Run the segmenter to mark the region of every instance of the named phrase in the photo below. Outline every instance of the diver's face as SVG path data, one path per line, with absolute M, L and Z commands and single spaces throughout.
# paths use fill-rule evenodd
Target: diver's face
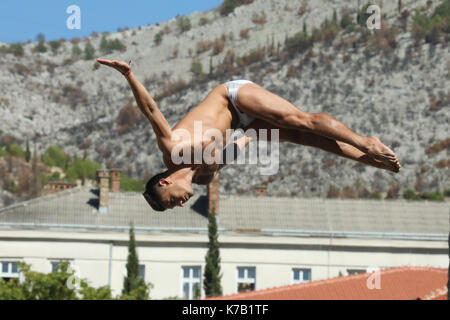
M 171 209 L 177 206 L 183 207 L 184 205 L 194 193 L 193 189 L 189 183 L 184 181 L 179 181 L 175 182 L 170 180 L 168 182 L 167 179 L 161 179 L 167 181 L 163 182 L 165 191 L 162 195 L 161 199 L 165 209 Z

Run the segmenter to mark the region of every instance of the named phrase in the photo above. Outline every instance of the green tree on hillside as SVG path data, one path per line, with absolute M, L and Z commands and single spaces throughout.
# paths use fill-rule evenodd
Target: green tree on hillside
M 91 43 L 89 42 L 88 42 L 85 47 L 84 54 L 84 59 L 87 60 L 92 60 L 94 58 L 95 50 Z
M 246 5 L 251 3 L 254 1 L 252 0 L 224 0 L 222 4 L 219 9 L 219 13 L 220 11 L 221 15 L 226 16 L 234 11 L 235 8 L 242 5 Z
M 72 57 L 77 58 L 78 58 L 82 55 L 83 51 L 81 49 L 78 45 L 79 44 L 74 44 L 72 47 Z
M 8 50 L 8 52 L 13 54 L 15 56 L 19 57 L 23 57 L 24 55 L 24 49 L 22 45 L 23 44 L 17 43 L 15 44 L 11 44 Z
M 191 23 L 189 18 L 185 16 L 177 16 L 176 21 L 177 27 L 180 34 L 190 30 L 191 28 Z
M 68 165 L 66 172 L 67 179 L 70 181 L 75 181 L 76 179 L 80 179 L 84 182 L 85 178 L 86 179 L 96 180 L 96 174 L 97 170 L 101 167 L 99 163 L 90 159 L 84 159 L 75 157 L 73 161 Z
M 64 169 L 67 166 L 68 158 L 67 156 L 59 146 L 54 145 L 47 148 L 43 154 L 41 158 L 41 160 L 45 165 L 50 166 L 56 166 Z
M 122 173 L 121 174 L 120 188 L 125 191 L 144 192 L 145 188 L 144 184 L 140 181 L 129 177 L 126 174 Z
M 25 157 L 25 153 L 19 144 L 13 143 L 6 146 L 6 151 L 9 155 L 23 158 Z

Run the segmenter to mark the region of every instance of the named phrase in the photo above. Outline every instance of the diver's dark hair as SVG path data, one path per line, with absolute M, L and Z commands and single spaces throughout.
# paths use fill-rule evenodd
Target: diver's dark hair
M 149 180 L 146 185 L 145 191 L 143 195 L 146 200 L 152 208 L 153 210 L 158 211 L 164 211 L 167 210 L 163 207 L 161 199 L 161 192 L 160 192 L 158 183 L 160 179 L 168 177 L 170 172 L 166 171 L 156 175 L 149 179 Z

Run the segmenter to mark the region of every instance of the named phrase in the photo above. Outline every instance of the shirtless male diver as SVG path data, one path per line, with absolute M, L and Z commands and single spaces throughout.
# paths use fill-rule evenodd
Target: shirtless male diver
M 172 129 L 155 102 L 147 91 L 134 75 L 129 64 L 115 60 L 97 59 L 99 63 L 114 68 L 125 76 L 132 90 L 138 106 L 150 122 L 156 135 L 159 148 L 162 152 L 167 171 L 156 175 L 149 180 L 143 195 L 152 208 L 158 212 L 184 205 L 194 193 L 191 183 L 208 184 L 221 167 L 215 163 L 211 164 L 174 164 L 171 158 L 172 149 L 179 143 L 171 139 L 172 133 L 178 129 L 185 129 L 194 137 L 194 121 L 201 121 L 203 130 L 214 128 L 220 130 L 226 143 L 226 130 L 241 128 L 245 130 L 254 128 L 257 132 L 261 129 L 279 129 L 279 141 L 315 147 L 368 165 L 398 173 L 401 167 L 396 155 L 376 137 L 365 137 L 358 135 L 330 115 L 321 113 L 312 114 L 301 111 L 289 102 L 252 82 L 244 80 L 231 81 L 214 88 L 199 105 L 190 110 Z M 245 136 L 233 143 L 242 150 L 250 141 L 249 137 Z M 202 150 L 213 141 L 201 141 Z M 193 149 L 195 141 L 187 141 Z

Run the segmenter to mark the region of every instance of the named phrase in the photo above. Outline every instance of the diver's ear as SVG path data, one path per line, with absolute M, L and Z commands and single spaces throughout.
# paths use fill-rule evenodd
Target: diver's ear
M 169 185 L 173 183 L 170 179 L 165 178 L 161 178 L 159 181 L 159 185 L 161 186 L 165 186 Z

